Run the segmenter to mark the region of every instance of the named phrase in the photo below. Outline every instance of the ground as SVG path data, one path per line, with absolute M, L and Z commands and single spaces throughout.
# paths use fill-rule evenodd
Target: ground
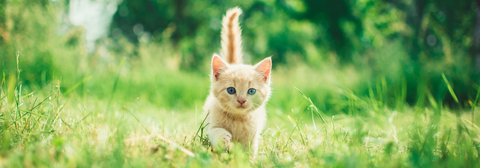
M 213 150 L 206 139 L 203 129 L 206 124 L 202 122 L 205 116 L 200 103 L 194 103 L 189 107 L 181 110 L 162 108 L 139 98 L 135 101 L 121 102 L 98 99 L 93 97 L 81 97 L 74 94 L 62 94 L 58 86 L 52 83 L 48 89 L 23 93 L 13 92 L 15 85 L 10 87 L 4 82 L 3 88 L 9 88 L 11 93 L 16 93 L 13 97 L 4 89 L 1 96 L 2 126 L 2 153 L 0 157 L 0 166 L 5 167 L 223 167 L 357 167 L 471 167 L 478 164 L 478 137 L 479 128 L 471 122 L 472 114 L 469 110 L 462 111 L 445 108 L 412 107 L 405 105 L 397 109 L 381 105 L 379 101 L 372 99 L 363 99 L 350 94 L 351 109 L 348 113 L 326 114 L 318 110 L 309 97 L 295 88 L 291 88 L 297 93 L 291 100 L 299 104 L 297 108 L 287 109 L 276 108 L 268 105 L 268 120 L 266 128 L 262 134 L 258 157 L 253 159 L 250 152 L 234 143 L 227 151 Z

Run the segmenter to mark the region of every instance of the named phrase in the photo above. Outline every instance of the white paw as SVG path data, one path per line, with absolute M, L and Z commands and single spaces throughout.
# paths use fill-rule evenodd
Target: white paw
M 215 144 L 215 147 L 220 148 L 227 149 L 229 146 L 232 140 L 232 135 L 229 133 L 225 131 L 226 132 L 224 132 L 217 136 L 216 140 L 214 144 Z
M 207 134 L 212 145 L 212 146 L 218 150 L 221 150 L 228 149 L 230 145 L 231 147 L 232 138 L 232 134 L 226 130 L 222 128 L 213 128 L 209 130 Z
M 220 137 L 222 141 L 224 147 L 227 147 L 230 143 L 232 140 L 232 135 L 229 133 L 225 133 L 220 136 Z

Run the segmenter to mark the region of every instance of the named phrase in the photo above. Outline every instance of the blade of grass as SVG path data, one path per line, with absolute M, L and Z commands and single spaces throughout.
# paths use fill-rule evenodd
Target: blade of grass
M 310 108 L 311 113 L 312 121 L 315 131 L 316 132 L 317 132 L 317 128 L 314 120 L 314 112 L 313 108 Z
M 34 94 L 36 91 L 34 91 L 30 93 L 25 95 L 21 96 L 21 98 L 24 98 Z
M 75 127 L 78 123 L 80 123 L 85 119 L 93 113 L 91 112 L 89 113 L 82 118 L 82 119 L 75 123 Z
M 286 144 L 285 145 L 282 149 L 283 152 L 287 146 L 288 147 L 289 142 L 290 142 L 297 147 L 298 147 L 295 143 L 292 138 L 293 134 L 297 129 L 293 129 L 290 135 L 287 140 Z
M 108 101 L 107 105 L 105 109 L 105 113 L 108 110 L 114 95 L 116 88 L 116 87 L 118 83 L 121 71 L 123 68 L 124 64 L 126 60 L 126 58 L 123 58 L 120 65 L 120 68 L 117 74 L 116 78 L 114 82 L 114 86 L 113 84 L 111 95 Z
M 36 105 L 29 110 L 31 111 L 40 105 L 44 102 L 46 101 L 52 96 L 58 92 L 54 92 L 48 96 Z
M 447 86 L 448 89 L 455 102 L 458 104 L 460 104 L 457 97 L 454 92 L 453 89 L 450 84 L 446 78 L 444 73 L 442 73 L 442 77 Z
M 434 98 L 433 97 L 429 89 L 426 90 L 427 97 L 430 103 L 433 107 L 433 108 L 437 109 L 438 105 Z
M 17 76 L 16 83 L 16 89 L 18 89 L 17 92 L 16 109 L 16 110 L 18 113 L 19 118 L 22 118 L 22 116 L 20 112 L 19 113 L 19 108 L 22 86 L 20 81 L 20 77 L 19 60 L 19 51 L 17 51 L 16 54 L 16 78 Z
M 299 121 L 296 115 L 293 110 L 292 108 L 291 112 L 292 110 L 293 115 L 295 118 L 295 120 L 293 121 L 295 125 L 296 129 L 298 129 L 298 130 L 300 133 L 301 138 L 304 145 L 306 146 L 306 138 L 304 134 L 300 128 L 299 123 L 298 125 Z
M 327 122 L 326 121 L 320 113 L 318 109 L 314 104 L 311 99 L 306 96 L 303 92 L 296 87 L 294 87 L 297 91 L 301 93 L 304 98 L 308 101 L 309 101 L 311 107 L 314 108 L 317 113 L 317 114 L 321 119 L 324 123 L 324 124 L 328 126 Z
M 0 131 L 5 132 L 7 131 L 5 130 L 8 130 L 11 126 L 15 125 L 15 123 L 22 119 L 22 118 L 26 116 L 25 114 L 26 114 L 28 113 L 24 113 L 24 115 L 23 114 L 21 118 L 18 118 L 15 120 L 5 128 Z
M 67 103 L 71 100 L 71 96 L 60 108 L 57 114 L 52 122 L 52 127 L 54 125 L 56 120 L 63 111 L 63 109 Z
M 159 134 L 157 134 L 156 137 L 168 143 L 173 146 L 178 148 L 183 152 L 191 157 L 194 157 L 195 155 L 194 153 L 180 145 L 171 140 L 170 140 Z
M 71 127 L 69 123 L 68 125 L 68 121 L 67 123 L 62 117 L 59 117 L 62 122 L 66 125 L 68 126 L 66 127 L 68 127 L 75 133 L 77 133 L 76 130 Z
M 78 82 L 66 91 L 65 90 L 64 95 L 67 95 L 73 91 L 82 84 L 87 81 L 91 79 L 92 76 L 88 76 L 90 77 L 87 77 L 83 79 L 79 82 Z
M 194 141 L 196 137 L 197 137 L 199 132 L 203 125 L 210 113 L 210 111 L 209 111 L 206 116 L 203 120 L 196 133 L 192 141 Z M 199 138 L 201 138 L 200 136 Z
M 150 130 L 149 132 L 148 130 L 145 126 L 144 124 L 143 126 L 143 122 L 142 124 L 139 119 L 127 108 L 123 108 L 128 112 L 136 119 L 138 123 L 142 125 L 142 126 L 145 130 L 147 133 L 151 134 Z
M 195 157 L 195 154 L 181 145 L 177 143 L 172 140 L 168 139 L 165 137 L 159 134 L 154 134 L 156 135 L 149 135 L 136 138 L 134 138 L 126 139 L 125 142 L 128 143 L 134 142 L 140 140 L 144 140 L 153 138 L 157 138 L 169 144 L 175 148 L 179 148 L 180 150 L 186 154 L 191 157 Z
M 21 111 L 32 114 L 39 116 L 46 117 L 44 118 L 49 117 L 42 114 L 39 114 L 31 111 L 23 110 L 19 110 Z
M 5 127 L 8 125 L 9 125 L 9 121 L 11 117 L 10 114 L 10 113 L 12 109 L 10 109 L 13 104 L 14 98 L 15 86 L 16 80 L 14 76 L 12 75 L 11 74 L 8 81 L 7 90 L 7 101 L 8 101 L 6 110 L 4 112 L 5 120 L 6 118 Z
M 477 91 L 477 93 L 474 103 L 472 105 L 472 126 L 474 123 L 474 112 L 477 102 L 478 99 L 480 94 L 480 87 Z

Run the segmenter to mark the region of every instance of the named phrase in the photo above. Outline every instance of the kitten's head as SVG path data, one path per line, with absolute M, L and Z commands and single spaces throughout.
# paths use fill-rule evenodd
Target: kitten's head
M 249 65 L 237 64 L 230 65 L 221 59 L 218 55 L 214 55 L 212 61 L 212 73 L 211 77 L 212 83 L 212 92 L 219 102 L 221 107 L 227 112 L 240 114 L 250 112 L 262 105 L 267 101 L 270 95 L 270 88 L 271 58 L 267 58 L 253 66 Z

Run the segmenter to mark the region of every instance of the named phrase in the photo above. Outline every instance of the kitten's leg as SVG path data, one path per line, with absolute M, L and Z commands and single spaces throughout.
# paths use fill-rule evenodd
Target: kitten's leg
M 229 145 L 232 140 L 232 134 L 223 128 L 211 128 L 207 133 L 208 136 L 210 141 L 215 148 L 224 148 L 228 147 L 228 143 Z
M 260 135 L 258 134 L 256 134 L 253 139 L 252 143 L 252 147 L 251 145 L 253 152 L 253 160 L 255 160 L 258 152 L 259 138 Z

